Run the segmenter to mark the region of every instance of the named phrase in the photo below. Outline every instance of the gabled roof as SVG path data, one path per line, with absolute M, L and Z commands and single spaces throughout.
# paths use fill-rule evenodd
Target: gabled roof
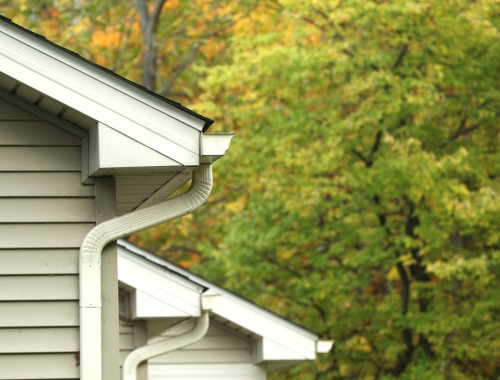
M 130 82 L 31 32 L 13 23 L 3 17 L 0 21 L 0 70 L 6 77 L 2 78 L 2 84 L 8 86 L 15 85 L 10 91 L 47 111 L 63 118 L 65 113 L 78 112 L 69 121 L 88 131 L 94 123 L 100 123 L 168 157 L 182 166 L 199 165 L 199 134 L 206 125 L 206 121 L 198 115 L 180 108 L 175 104 L 159 98 L 143 88 Z M 58 105 L 64 106 L 60 111 Z
M 205 137 L 204 132 L 213 121 L 120 76 L 81 57 L 77 54 L 53 43 L 5 18 L 0 16 L 0 97 L 82 138 L 82 183 L 92 183 L 92 178 L 114 176 L 117 180 L 118 198 L 118 215 L 124 214 L 142 206 L 154 204 L 162 200 L 191 178 L 191 172 L 202 162 L 212 162 L 223 155 L 229 144 L 230 136 L 211 135 Z M 145 182 L 144 175 L 149 177 Z
M 199 316 L 201 311 L 196 310 L 196 299 L 201 293 L 208 292 L 222 295 L 220 303 L 212 312 L 217 321 L 256 341 L 259 361 L 264 362 L 280 361 L 282 362 L 308 360 L 316 359 L 316 353 L 328 351 L 331 346 L 330 342 L 320 341 L 317 335 L 223 288 L 134 245 L 124 240 L 118 240 L 118 260 L 119 281 L 127 287 L 132 288 L 148 301 L 152 302 L 153 310 L 161 310 L 164 303 L 165 317 Z M 179 293 L 179 288 L 183 288 L 183 294 Z M 156 318 L 161 316 L 156 314 L 150 316 Z M 141 318 L 149 318 L 146 314 Z M 166 281 L 172 281 L 169 286 Z M 178 303 L 175 298 L 181 299 Z

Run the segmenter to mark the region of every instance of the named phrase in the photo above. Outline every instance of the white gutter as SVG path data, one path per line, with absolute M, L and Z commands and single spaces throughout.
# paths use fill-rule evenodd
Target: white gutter
M 202 313 L 200 317 L 195 318 L 195 324 L 193 329 L 185 334 L 150 345 L 143 346 L 132 351 L 126 358 L 123 365 L 123 380 L 137 380 L 137 369 L 140 363 L 152 358 L 186 347 L 195 343 L 202 339 L 208 330 L 209 324 L 209 311 L 216 307 L 220 299 L 220 295 L 210 294 L 202 294 L 201 299 Z
M 190 213 L 202 205 L 207 199 L 210 194 L 212 186 L 212 173 L 210 164 L 200 164 L 199 168 L 193 172 L 191 187 L 187 192 L 176 197 L 152 206 L 109 220 L 98 225 L 87 234 L 81 246 L 79 260 L 80 318 L 80 376 L 82 380 L 102 380 L 101 354 L 101 253 L 106 244 L 145 229 L 180 217 Z
M 317 341 L 316 342 L 316 353 L 329 353 L 333 347 L 334 343 L 334 340 L 319 340 Z

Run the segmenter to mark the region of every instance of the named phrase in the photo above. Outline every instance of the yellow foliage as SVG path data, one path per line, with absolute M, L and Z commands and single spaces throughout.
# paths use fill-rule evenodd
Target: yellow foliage
M 103 48 L 112 49 L 112 48 L 120 45 L 122 37 L 122 33 L 117 30 L 111 28 L 107 28 L 104 30 L 96 30 L 92 35 L 92 41 L 91 39 L 93 45 L 99 48 Z
M 277 248 L 276 254 L 280 259 L 284 260 L 288 260 L 294 256 L 296 250 L 288 248 L 285 246 L 280 246 L 278 247 Z
M 358 351 L 370 352 L 371 350 L 369 343 L 365 337 L 359 335 L 355 335 L 355 336 L 348 340 L 346 343 L 351 349 Z
M 394 265 L 389 271 L 386 276 L 387 279 L 391 281 L 396 281 L 400 279 L 398 271 L 396 267 Z
M 179 0 L 167 0 L 163 5 L 162 11 L 172 10 L 178 7 L 179 5 Z
M 239 213 L 243 211 L 243 210 L 246 206 L 249 200 L 245 197 L 239 197 L 234 201 L 225 203 L 225 209 L 233 213 Z

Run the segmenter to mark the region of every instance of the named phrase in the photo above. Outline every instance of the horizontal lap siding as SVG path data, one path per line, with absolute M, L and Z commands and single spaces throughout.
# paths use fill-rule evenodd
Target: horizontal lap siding
M 194 365 L 197 363 L 251 363 L 253 360 L 252 349 L 244 350 L 224 350 L 220 349 L 218 350 L 192 350 L 188 351 L 184 350 L 176 351 L 163 355 L 157 357 L 149 360 L 149 363 L 154 364 L 188 364 L 190 363 Z
M 264 368 L 260 366 L 252 364 L 199 364 L 195 366 L 191 365 L 184 365 L 178 364 L 176 365 L 149 365 L 148 372 L 149 380 L 162 380 L 166 379 L 173 380 L 232 380 L 236 379 L 241 380 L 266 380 L 266 372 Z
M 44 200 L 29 198 L 19 198 L 15 199 L 9 198 L 0 198 L 0 223 L 21 223 L 54 221 L 91 223 L 95 221 L 95 210 L 93 198 L 49 198 Z
M 38 249 L 34 250 L 26 249 L 10 249 L 12 250 L 2 249 L 0 256 L 0 275 L 48 274 L 78 274 L 78 249 Z
M 27 302 L 13 301 L 2 301 L 0 304 L 0 327 L 26 327 L 63 326 L 79 326 L 79 310 L 77 301 L 62 301 L 58 302 L 50 301 L 31 301 Z
M 81 139 L 5 101 L 0 98 L 0 379 L 74 379 L 79 377 L 79 369 L 75 355 L 79 350 L 78 265 L 78 250 L 85 236 L 95 225 L 95 214 L 94 187 L 81 185 Z
M 0 242 L 4 248 L 78 248 L 81 244 L 84 238 L 94 225 L 89 223 L 80 224 L 49 223 L 51 224 L 0 224 Z
M 33 114 L 29 113 L 24 110 L 1 98 L 0 99 L 0 120 L 5 121 L 31 121 L 35 120 L 42 121 L 39 117 Z
M 119 332 L 119 358 L 120 368 L 122 367 L 125 359 L 131 351 L 135 348 L 134 343 L 134 338 L 133 327 L 130 325 L 123 325 L 120 319 Z
M 81 167 L 81 147 L 14 147 L 0 147 L 0 171 L 13 171 L 17 172 L 26 171 L 45 171 L 49 172 L 60 171 L 78 171 Z
M 160 379 L 185 380 L 198 379 L 217 380 L 221 379 L 266 380 L 266 374 L 264 369 L 254 364 L 253 349 L 254 342 L 222 326 L 211 318 L 209 328 L 204 338 L 189 347 L 153 358 L 148 361 L 149 380 Z M 134 348 L 132 326 L 120 326 L 120 363 L 122 364 L 127 356 Z M 185 334 L 193 328 L 192 320 L 174 326 L 166 331 L 159 337 L 150 340 L 149 344 L 157 343 L 163 339 Z
M 236 332 L 231 331 L 221 326 L 211 318 L 209 330 L 206 335 L 198 342 L 183 349 L 159 356 L 148 361 L 150 379 L 156 379 L 167 378 L 175 380 L 206 379 L 212 380 L 219 379 L 265 380 L 265 371 L 261 368 L 254 365 L 253 348 L 254 342 L 241 336 Z M 192 328 L 192 323 L 183 323 L 163 333 L 162 337 L 168 338 L 185 333 Z M 149 343 L 157 342 L 160 338 L 154 338 Z
M 0 171 L 0 197 L 94 197 L 94 186 L 85 186 L 81 185 L 81 173 L 77 172 L 72 173 L 39 172 L 13 173 Z
M 4 354 L 0 355 L 0 380 L 8 379 L 10 380 L 19 379 L 74 379 L 79 378 L 79 368 L 76 363 L 75 353 L 65 353 L 61 354 Z
M 253 342 L 246 338 L 241 337 L 238 333 L 230 331 L 222 327 L 215 321 L 211 319 L 209 328 L 204 338 L 192 345 L 181 350 L 162 355 L 150 360 L 149 363 L 154 363 L 158 364 L 163 363 L 190 363 L 194 364 L 199 363 L 253 363 Z M 120 338 L 121 364 L 129 352 L 134 348 L 133 339 L 132 328 L 127 326 L 120 326 Z M 192 321 L 187 321 L 171 328 L 165 332 L 159 337 L 151 339 L 148 344 L 154 344 L 164 339 L 161 338 L 170 338 L 184 334 L 191 330 L 193 326 Z
M 53 352 L 73 352 L 78 351 L 78 328 L 72 327 L 62 327 L 50 328 L 44 327 L 42 328 L 5 328 L 0 330 L 0 353 L 34 353 L 39 352 L 43 353 L 48 351 Z
M 66 275 L 59 276 L 47 275 L 38 275 L 34 276 L 0 276 L 0 301 L 16 301 L 51 300 L 78 300 L 78 275 L 73 275 L 70 276 Z
M 80 146 L 82 141 L 77 137 L 45 121 L 39 120 L 0 120 L 0 125 L 1 135 L 0 146 L 14 146 L 19 145 L 23 146 L 30 145 L 46 145 L 51 146 L 55 145 Z

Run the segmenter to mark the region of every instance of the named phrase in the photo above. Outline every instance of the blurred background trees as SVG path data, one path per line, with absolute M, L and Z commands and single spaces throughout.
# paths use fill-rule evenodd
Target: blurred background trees
M 1 14 L 90 59 L 218 121 L 210 131 L 235 131 L 237 135 L 227 156 L 215 164 L 215 187 L 208 203 L 194 214 L 136 235 L 129 239 L 330 339 L 336 339 L 334 351 L 318 360 L 272 376 L 278 379 L 500 379 L 500 299 L 498 295 L 500 265 L 500 119 L 500 3 L 493 0 L 391 0 L 307 0 L 230 0 L 44 1 L 13 0 L 0 6 Z

